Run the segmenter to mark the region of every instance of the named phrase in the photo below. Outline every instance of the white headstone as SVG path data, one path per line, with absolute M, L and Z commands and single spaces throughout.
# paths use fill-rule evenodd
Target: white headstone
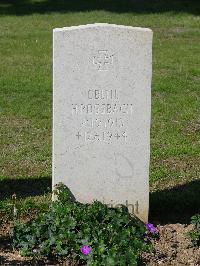
M 96 199 L 114 207 L 122 204 L 127 206 L 130 212 L 145 222 L 148 220 L 149 196 L 149 176 L 150 140 L 151 85 L 152 65 L 152 33 L 150 29 L 108 24 L 92 24 L 54 29 L 53 34 L 53 186 L 60 182 L 65 183 L 79 202 L 89 203 Z

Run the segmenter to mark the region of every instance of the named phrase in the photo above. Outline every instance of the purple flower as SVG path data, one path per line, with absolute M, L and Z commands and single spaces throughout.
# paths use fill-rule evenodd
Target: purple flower
M 150 223 L 146 223 L 148 224 L 145 224 L 146 228 L 152 233 L 156 233 L 157 231 L 157 230 L 154 226 L 154 225 Z
M 80 250 L 84 255 L 88 255 L 92 250 L 92 248 L 87 245 L 83 245 L 80 249 Z

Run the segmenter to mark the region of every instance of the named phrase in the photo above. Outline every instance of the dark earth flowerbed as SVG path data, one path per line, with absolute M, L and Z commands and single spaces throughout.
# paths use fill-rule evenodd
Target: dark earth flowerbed
M 190 240 L 186 237 L 185 233 L 192 229 L 192 225 L 180 224 L 174 224 L 158 225 L 157 228 L 159 232 L 159 239 L 152 239 L 155 249 L 155 254 L 143 254 L 142 256 L 144 261 L 143 265 L 148 265 L 152 266 L 159 265 L 164 265 L 168 266 L 172 265 L 176 266 L 180 265 L 187 266 L 196 266 L 200 265 L 200 249 L 196 247 L 192 247 Z M 72 262 L 44 261 L 37 261 L 31 258 L 25 258 L 20 256 L 19 252 L 12 250 L 11 244 L 11 240 L 9 234 L 12 224 L 6 224 L 1 227 L 0 234 L 0 265 L 64 265 L 77 265 Z

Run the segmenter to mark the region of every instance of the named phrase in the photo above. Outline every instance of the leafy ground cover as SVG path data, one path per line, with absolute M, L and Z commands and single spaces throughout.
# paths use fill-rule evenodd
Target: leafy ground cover
M 85 264 L 93 266 L 104 265 L 138 265 L 141 252 L 150 252 L 152 247 L 148 238 L 148 232 L 155 233 L 156 229 L 150 224 L 145 226 L 141 221 L 131 218 L 126 207 L 116 208 L 111 208 L 100 202 L 96 201 L 91 204 L 84 204 L 73 201 L 69 190 L 62 184 L 58 184 L 55 191 L 57 199 L 49 205 L 49 210 L 40 214 L 35 218 L 25 222 L 18 220 L 15 221 L 12 234 L 13 244 L 14 248 L 20 249 L 21 255 L 34 257 L 38 259 L 42 257 L 53 258 L 67 258 L 80 264 Z

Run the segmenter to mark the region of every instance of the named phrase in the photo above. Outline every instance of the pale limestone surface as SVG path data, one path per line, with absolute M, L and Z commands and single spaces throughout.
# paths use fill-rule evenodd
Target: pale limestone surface
M 108 24 L 92 24 L 54 29 L 53 34 L 53 186 L 60 181 L 67 185 L 76 199 L 81 202 L 91 202 L 96 199 L 112 206 L 123 204 L 128 206 L 129 210 L 146 223 L 148 219 L 149 197 L 149 174 L 150 140 L 151 87 L 152 63 L 152 33 L 150 29 Z

